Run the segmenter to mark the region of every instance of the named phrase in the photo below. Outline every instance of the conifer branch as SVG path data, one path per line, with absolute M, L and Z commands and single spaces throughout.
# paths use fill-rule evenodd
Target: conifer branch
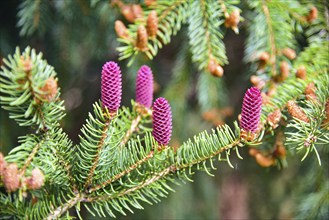
M 97 146 L 96 155 L 93 160 L 91 168 L 90 168 L 88 176 L 84 187 L 87 188 L 90 184 L 96 168 L 98 164 L 99 159 L 101 150 L 104 146 L 105 140 L 107 137 L 107 132 L 109 128 L 111 118 L 108 119 L 108 120 L 104 122 L 104 125 L 101 133 L 102 133 L 101 139 L 99 141 Z
M 127 169 L 116 175 L 112 178 L 104 182 L 93 187 L 89 190 L 89 193 L 91 193 L 105 187 L 106 186 L 118 180 L 135 169 L 136 168 L 143 163 L 154 156 L 154 151 L 152 151 L 149 153 L 143 158 L 132 165 Z
M 38 143 L 37 143 L 35 147 L 34 147 L 32 151 L 29 155 L 20 171 L 21 175 L 24 176 L 26 170 L 28 166 L 29 166 L 33 159 L 35 157 L 43 143 L 44 143 L 45 140 L 43 139 Z
M 262 9 L 266 18 L 266 21 L 268 28 L 269 43 L 271 52 L 270 55 L 270 59 L 272 70 L 272 75 L 275 76 L 277 75 L 276 70 L 276 55 L 277 51 L 275 41 L 274 33 L 273 31 L 271 18 L 270 14 L 269 9 L 266 3 L 266 0 L 261 0 L 262 2 Z

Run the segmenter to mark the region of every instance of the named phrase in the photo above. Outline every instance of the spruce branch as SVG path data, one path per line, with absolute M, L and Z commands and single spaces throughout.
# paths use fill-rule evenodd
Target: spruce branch
M 129 36 L 124 38 L 119 38 L 118 41 L 123 45 L 116 48 L 119 52 L 119 60 L 131 58 L 128 64 L 129 67 L 131 65 L 136 57 L 140 53 L 144 53 L 149 59 L 153 59 L 153 57 L 157 54 L 159 49 L 170 42 L 172 35 L 176 35 L 181 28 L 181 27 L 186 21 L 188 14 L 189 14 L 187 9 L 190 1 L 184 0 L 180 0 L 178 1 L 159 1 L 156 5 L 152 5 L 144 12 L 144 16 L 148 16 L 154 9 L 158 16 L 157 31 L 155 36 L 150 38 L 146 35 L 142 38 L 146 40 L 145 47 L 141 48 L 138 47 L 138 37 L 137 30 L 138 28 L 146 26 L 146 19 L 142 19 L 128 26 L 128 32 Z
M 189 41 L 191 48 L 193 61 L 197 63 L 199 70 L 207 70 L 210 61 L 220 65 L 223 65 L 227 63 L 227 58 L 225 52 L 225 46 L 222 40 L 223 35 L 219 29 L 220 23 L 221 25 L 220 17 L 222 10 L 218 2 L 212 1 L 203 1 L 193 1 L 190 6 L 191 13 L 188 19 L 189 23 L 188 33 L 189 37 Z
M 59 98 L 60 93 L 57 85 L 56 74 L 52 67 L 42 60 L 42 53 L 37 54 L 34 49 L 33 51 L 28 46 L 22 54 L 17 47 L 14 57 L 10 56 L 8 58 L 3 60 L 6 66 L 1 66 L 0 77 L 0 87 L 2 108 L 6 110 L 10 111 L 10 117 L 14 119 L 21 126 L 38 126 L 38 130 L 46 130 L 58 125 L 58 121 L 66 115 L 63 113 L 64 107 L 63 102 Z M 47 79 L 52 85 L 46 84 Z

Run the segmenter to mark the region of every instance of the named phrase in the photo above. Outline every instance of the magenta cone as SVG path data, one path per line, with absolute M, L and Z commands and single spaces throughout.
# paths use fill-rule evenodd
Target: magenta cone
M 121 72 L 120 68 L 116 62 L 111 61 L 104 64 L 102 69 L 101 90 L 101 99 L 104 107 L 108 108 L 110 110 L 109 111 L 113 112 L 117 111 L 120 106 L 122 93 L 122 79 Z
M 156 141 L 161 145 L 167 145 L 169 142 L 171 138 L 172 130 L 172 117 L 171 108 L 169 103 L 166 99 L 161 97 L 161 98 L 156 99 L 156 100 L 153 105 L 153 112 L 152 116 L 153 120 L 153 129 L 152 134 Z
M 136 102 L 148 108 L 152 107 L 153 95 L 153 75 L 151 70 L 148 66 L 144 65 L 139 69 L 136 80 Z
M 260 121 L 260 117 L 262 108 L 262 98 L 261 93 L 259 89 L 255 87 L 251 87 L 253 88 L 248 89 L 244 96 L 242 108 L 240 124 L 240 128 L 244 129 L 246 131 L 256 132 L 258 130 L 258 126 Z

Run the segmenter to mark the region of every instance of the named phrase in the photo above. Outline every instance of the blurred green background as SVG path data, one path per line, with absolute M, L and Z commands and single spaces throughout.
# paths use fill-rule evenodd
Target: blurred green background
M 319 167 L 312 155 L 301 164 L 298 156 L 288 158 L 289 166 L 281 171 L 276 168 L 263 168 L 258 166 L 253 158 L 249 156 L 246 147 L 242 152 L 243 160 L 232 157 L 233 170 L 225 163 L 216 162 L 215 178 L 200 172 L 193 176 L 194 182 L 174 186 L 175 192 L 170 194 L 158 204 L 146 205 L 144 210 L 136 210 L 134 214 L 117 217 L 121 219 L 311 219 L 325 219 L 328 215 L 329 211 L 317 206 L 316 193 L 320 192 L 323 197 L 322 186 L 328 193 L 328 158 L 322 158 L 323 166 Z M 59 83 L 67 111 L 67 115 L 61 124 L 72 140 L 77 143 L 80 129 L 92 107 L 92 103 L 100 98 L 100 77 L 102 65 L 109 60 L 117 61 L 118 55 L 116 48 L 118 44 L 113 27 L 116 19 L 124 20 L 119 11 L 111 7 L 108 1 L 102 1 L 92 8 L 89 1 L 81 0 L 53 0 L 41 5 L 43 14 L 37 29 L 28 31 L 23 35 L 18 24 L 18 15 L 20 4 L 24 1 L 14 0 L 0 0 L 0 59 L 14 53 L 16 45 L 23 49 L 28 45 L 43 53 L 45 58 L 58 74 Z M 173 38 L 171 43 L 162 49 L 152 62 L 140 56 L 131 67 L 126 68 L 127 61 L 119 62 L 122 69 L 124 84 L 122 105 L 130 106 L 130 100 L 134 98 L 135 80 L 136 72 L 141 65 L 146 64 L 152 68 L 158 86 L 155 97 L 164 96 L 171 102 L 174 116 L 173 122 L 174 134 L 171 144 L 177 145 L 205 129 L 209 130 L 215 126 L 204 118 L 204 114 L 214 108 L 233 108 L 233 114 L 215 116 L 230 125 L 240 112 L 243 93 L 250 85 L 247 65 L 243 63 L 244 47 L 246 32 L 243 22 L 239 35 L 235 35 L 231 30 L 227 31 L 224 39 L 230 64 L 224 67 L 225 74 L 222 79 L 201 75 L 191 63 L 191 56 L 187 49 L 188 40 L 185 34 L 186 26 Z M 17 137 L 26 133 L 26 128 L 21 128 L 8 118 L 8 113 L 0 109 L 0 146 L 5 155 L 17 144 Z M 100 219 L 90 215 L 85 209 L 81 211 L 85 219 Z

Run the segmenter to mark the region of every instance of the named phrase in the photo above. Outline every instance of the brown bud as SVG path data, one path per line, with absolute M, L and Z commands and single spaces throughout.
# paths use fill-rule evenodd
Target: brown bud
M 268 63 L 268 62 L 270 58 L 270 54 L 267 52 L 262 52 L 259 57 L 259 59 L 261 62 Z
M 224 22 L 225 27 L 230 28 L 234 28 L 234 27 L 236 28 L 240 20 L 240 11 L 238 10 L 234 10 L 225 20 L 225 24 Z
M 144 26 L 142 25 L 138 26 L 137 34 L 136 45 L 136 47 L 140 50 L 145 51 L 149 48 L 147 48 L 148 38 L 147 32 Z
M 282 54 L 288 58 L 288 59 L 292 60 L 296 58 L 296 54 L 295 50 L 294 50 L 290 48 L 285 48 L 283 49 L 282 50 Z
M 144 1 L 146 6 L 156 5 L 154 4 L 156 4 L 156 0 L 146 0 Z
M 296 118 L 307 123 L 309 123 L 309 120 L 307 116 L 303 110 L 292 100 L 291 100 L 287 102 L 287 107 L 288 111 L 291 116 Z
M 49 77 L 45 82 L 44 86 L 40 89 L 42 92 L 43 93 L 39 96 L 43 99 L 49 102 L 53 101 L 55 99 L 58 92 L 58 88 L 57 81 L 54 77 Z
M 4 185 L 8 192 L 13 192 L 17 190 L 20 186 L 20 177 L 17 164 L 13 163 L 10 163 L 5 169 L 3 173 L 3 179 Z
M 149 36 L 149 37 L 153 38 L 156 37 L 158 28 L 158 19 L 157 14 L 155 10 L 152 10 L 149 15 L 147 19 L 147 32 Z
M 2 176 L 4 172 L 4 171 L 6 168 L 7 164 L 2 153 L 0 151 L 0 176 Z
M 122 15 L 126 18 L 126 20 L 132 23 L 135 21 L 135 16 L 132 9 L 132 5 L 124 5 L 121 7 L 121 11 Z
M 280 109 L 276 109 L 275 111 L 269 114 L 268 113 L 267 120 L 268 124 L 274 129 L 278 127 L 281 117 L 281 113 Z
M 296 72 L 296 77 L 301 79 L 304 80 L 306 79 L 306 70 L 305 66 L 302 66 L 298 67 L 298 68 Z
M 127 38 L 129 37 L 127 28 L 126 27 L 122 21 L 118 20 L 116 21 L 115 22 L 115 29 L 116 33 L 119 38 Z
M 250 78 L 251 83 L 256 87 L 261 90 L 263 87 L 264 89 L 264 87 L 266 83 L 264 80 L 259 77 L 255 75 L 252 75 Z
M 307 100 L 315 102 L 316 101 L 318 101 L 318 99 L 316 95 L 316 88 L 314 83 L 312 82 L 313 83 L 309 83 L 305 89 L 305 93 L 306 97 Z
M 135 20 L 138 19 L 142 18 L 143 16 L 143 11 L 142 7 L 138 4 L 133 4 L 132 7 L 132 12 L 134 16 Z
M 290 68 L 288 63 L 286 61 L 282 61 L 280 64 L 280 75 L 277 80 L 280 82 L 284 81 L 289 75 Z
M 254 157 L 258 154 L 261 153 L 255 148 L 249 148 L 249 155 Z
M 311 23 L 315 20 L 317 19 L 318 15 L 318 11 L 316 7 L 314 5 L 310 10 L 309 14 L 307 15 L 306 20 L 310 23 Z
M 34 168 L 32 171 L 31 177 L 27 178 L 26 180 L 26 184 L 27 188 L 33 190 L 41 188 L 41 187 L 44 183 L 44 175 L 42 171 L 38 168 Z
M 216 109 L 212 109 L 208 111 L 207 111 L 202 114 L 203 119 L 207 121 L 211 121 L 215 119 L 217 117 L 217 113 Z
M 273 165 L 275 161 L 274 160 L 272 156 L 265 156 L 260 153 L 258 154 L 256 154 L 255 158 L 257 163 L 261 166 L 264 167 L 269 167 Z
M 208 69 L 211 74 L 216 77 L 222 77 L 224 72 L 223 68 L 213 59 L 210 59 L 208 66 Z

